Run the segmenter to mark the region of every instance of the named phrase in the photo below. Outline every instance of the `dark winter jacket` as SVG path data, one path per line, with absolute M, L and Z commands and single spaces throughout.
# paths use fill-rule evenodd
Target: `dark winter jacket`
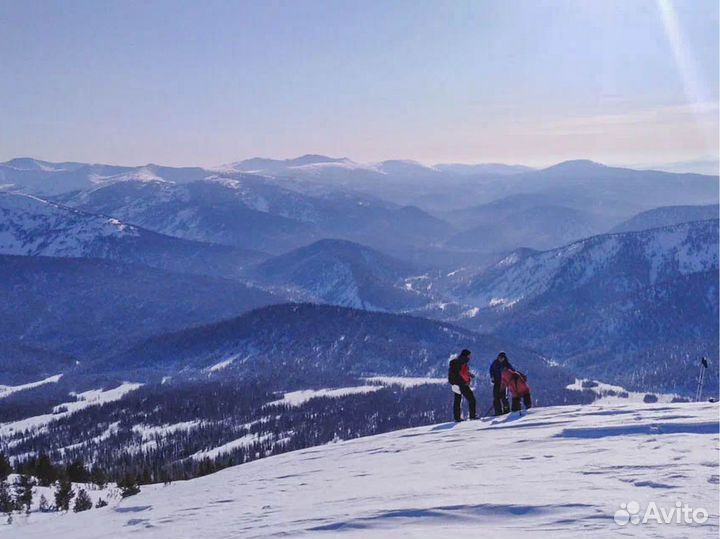
M 494 384 L 499 384 L 502 380 L 502 374 L 503 370 L 508 369 L 514 369 L 507 358 L 504 362 L 500 362 L 497 358 L 491 365 L 489 370 L 491 379 Z
M 468 385 L 472 378 L 470 373 L 468 363 L 470 358 L 466 356 L 457 356 L 449 362 L 448 377 L 448 382 L 453 385 Z

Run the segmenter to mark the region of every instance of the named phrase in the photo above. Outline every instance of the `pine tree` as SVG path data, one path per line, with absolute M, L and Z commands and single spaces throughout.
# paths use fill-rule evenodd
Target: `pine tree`
M 88 510 L 93 507 L 92 501 L 85 489 L 80 488 L 78 492 L 73 509 L 74 512 L 80 512 Z
M 90 477 L 91 482 L 96 485 L 98 489 L 103 489 L 107 484 L 107 476 L 104 470 L 98 466 L 96 464 L 92 469 Z
M 10 516 L 15 509 L 15 505 L 8 485 L 6 481 L 2 480 L 0 483 L 0 512 L 9 516 Z
M 134 476 L 130 474 L 126 474 L 117 484 L 121 491 L 121 496 L 124 498 L 138 494 L 140 490 L 137 480 Z
M 52 485 L 58 478 L 58 471 L 46 454 L 42 454 L 38 459 L 35 468 L 35 474 L 38 480 L 40 486 L 44 486 L 46 487 Z
M 90 475 L 83 463 L 81 459 L 77 459 L 67 466 L 66 471 L 68 477 L 71 482 L 84 483 L 88 481 Z
M 72 489 L 72 484 L 69 479 L 63 478 L 58 481 L 58 485 L 55 492 L 55 503 L 57 510 L 68 511 L 70 502 L 75 495 L 74 491 Z
M 33 494 L 33 488 L 35 485 L 34 479 L 28 475 L 23 474 L 18 477 L 14 486 L 15 494 L 15 504 L 18 509 L 22 511 L 24 509 L 29 515 L 32 504 Z
M 9 462 L 4 453 L 0 453 L 0 481 L 5 481 L 8 477 L 12 471 L 12 467 Z
M 95 506 L 95 508 L 100 508 L 104 507 L 108 505 L 108 502 L 102 498 L 99 498 Z

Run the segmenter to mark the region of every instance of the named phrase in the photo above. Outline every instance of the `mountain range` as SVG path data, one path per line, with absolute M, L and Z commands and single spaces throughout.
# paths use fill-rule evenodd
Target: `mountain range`
M 599 396 L 580 377 L 615 383 L 614 397 L 627 399 L 628 391 L 673 393 L 667 400 L 693 395 L 699 357 L 711 358 L 705 391 L 717 394 L 718 288 L 718 177 L 629 170 L 578 160 L 539 170 L 500 165 L 425 165 L 400 159 L 371 164 L 309 155 L 287 160 L 256 159 L 213 168 L 129 167 L 16 159 L 0 165 L 0 345 L 0 443 L 19 459 L 45 448 L 57 458 L 88 458 L 119 474 L 129 470 L 152 479 L 192 477 L 226 465 L 335 440 L 430 423 L 448 416 L 447 359 L 463 348 L 471 349 L 478 399 L 489 406 L 488 364 L 502 349 L 527 376 L 540 405 L 590 402 Z
M 137 263 L 168 270 L 232 278 L 239 275 L 243 267 L 269 257 L 264 253 L 240 248 L 183 239 L 158 233 L 103 215 L 89 213 L 31 196 L 6 193 L 0 193 L 0 254 L 30 256 L 90 258 L 100 258 L 129 263 Z
M 385 375 L 392 376 L 446 376 L 448 357 L 460 342 L 472 349 L 479 362 L 491 361 L 499 350 L 504 350 L 536 378 L 550 377 L 559 372 L 540 355 L 489 335 L 482 335 L 446 323 L 410 316 L 375 312 L 325 305 L 299 304 L 283 304 L 257 309 L 238 318 L 151 338 L 92 367 L 93 371 L 112 372 L 116 371 L 135 376 L 205 376 L 221 368 L 223 377 L 266 380 L 273 386 L 284 389 L 316 387 L 320 384 L 340 384 L 361 376 Z
M 664 388 L 689 390 L 695 383 L 694 378 L 680 373 L 700 355 L 711 353 L 718 338 L 718 219 L 680 224 L 636 232 L 595 236 L 554 250 L 509 257 L 482 272 L 456 292 L 471 307 L 471 327 L 493 332 L 540 350 L 588 375 L 598 375 L 635 387 L 643 384 L 649 371 L 655 380 L 662 379 Z M 664 377 L 656 375 L 658 370 L 666 372 Z
M 85 211 L 104 214 L 162 233 L 193 240 L 217 243 L 278 254 L 327 237 L 342 238 L 391 249 L 397 246 L 410 246 L 440 241 L 453 227 L 417 208 L 399 206 L 368 196 L 341 191 L 316 195 L 303 194 L 258 177 L 244 175 L 234 179 L 217 177 L 180 184 L 164 182 L 121 182 L 62 198 L 63 203 Z

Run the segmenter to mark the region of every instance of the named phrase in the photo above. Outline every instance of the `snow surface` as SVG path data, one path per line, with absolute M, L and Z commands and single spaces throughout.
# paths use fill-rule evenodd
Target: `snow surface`
M 256 433 L 254 434 L 248 434 L 217 447 L 207 450 L 196 452 L 190 458 L 197 460 L 201 460 L 207 458 L 211 459 L 230 452 L 238 448 L 250 446 L 255 443 L 259 443 L 273 439 L 273 434 L 268 434 L 260 435 Z
M 283 398 L 266 404 L 266 406 L 282 405 L 295 406 L 299 406 L 314 398 L 337 398 L 355 394 L 361 394 L 373 392 L 382 388 L 382 386 L 376 385 L 365 385 L 361 386 L 355 386 L 332 389 L 312 389 L 293 391 L 284 394 Z
M 141 387 L 141 383 L 124 382 L 116 388 L 105 390 L 101 389 L 91 390 L 74 395 L 77 400 L 60 404 L 54 407 L 52 413 L 35 416 L 11 422 L 0 423 L 0 442 L 3 437 L 10 436 L 16 433 L 30 429 L 41 429 L 51 422 L 68 416 L 82 409 L 121 399 L 126 394 Z
M 216 363 L 206 369 L 206 371 L 211 373 L 219 371 L 231 365 L 234 361 L 240 357 L 239 355 L 234 355 L 226 359 Z
M 621 386 L 614 385 L 601 382 L 581 379 L 576 379 L 575 383 L 566 386 L 568 390 L 583 391 L 590 391 L 597 395 L 597 399 L 605 403 L 642 402 L 645 397 L 648 393 L 644 392 L 629 391 Z M 677 394 L 659 393 L 654 392 L 650 394 L 655 396 L 660 403 L 669 403 L 681 397 Z M 583 387 L 583 382 L 591 382 L 596 385 L 592 387 Z
M 372 384 L 389 385 L 397 385 L 406 388 L 417 387 L 417 386 L 433 384 L 447 384 L 447 378 L 408 377 L 386 376 L 374 376 L 365 378 L 363 379 Z
M 304 538 L 391 539 L 400 538 L 541 538 L 562 539 L 624 537 L 710 538 L 718 536 L 718 405 L 713 403 L 602 404 L 539 408 L 522 417 L 513 415 L 491 420 L 420 427 L 283 454 L 226 469 L 213 475 L 171 484 L 143 486 L 140 494 L 105 507 L 77 514 L 30 516 L 26 523 L 0 526 L 0 537 L 31 539 L 62 537 L 77 539 Z M 708 510 L 711 518 L 703 525 L 667 524 L 616 524 L 613 518 L 620 505 L 633 501 L 671 509 L 677 501 Z
M 398 385 L 406 388 L 429 384 L 446 384 L 448 379 L 442 378 L 410 377 L 388 376 L 371 376 L 363 379 L 369 384 L 365 385 L 336 388 L 310 389 L 293 391 L 284 394 L 282 399 L 268 403 L 265 407 L 278 405 L 299 406 L 314 398 L 339 398 L 349 395 L 369 393 L 379 390 L 384 386 L 394 385 Z M 340 340 L 345 340 L 343 336 Z
M 25 390 L 30 389 L 43 385 L 50 383 L 57 383 L 63 375 L 61 374 L 51 376 L 39 381 L 24 384 L 15 386 L 0 385 L 0 399 L 8 396 L 14 393 Z

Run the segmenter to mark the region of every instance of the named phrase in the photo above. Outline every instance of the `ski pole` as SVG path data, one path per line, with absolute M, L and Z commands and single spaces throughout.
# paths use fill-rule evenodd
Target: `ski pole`
M 702 391 L 704 383 L 704 377 L 705 369 L 701 366 L 701 371 L 699 379 L 698 390 L 696 401 L 697 402 L 701 401 L 702 395 Z
M 704 384 L 704 379 L 705 371 L 707 370 L 708 366 L 707 358 L 703 357 L 700 364 L 700 374 L 698 380 L 698 385 L 696 393 L 696 402 L 699 402 L 702 397 L 702 392 Z

